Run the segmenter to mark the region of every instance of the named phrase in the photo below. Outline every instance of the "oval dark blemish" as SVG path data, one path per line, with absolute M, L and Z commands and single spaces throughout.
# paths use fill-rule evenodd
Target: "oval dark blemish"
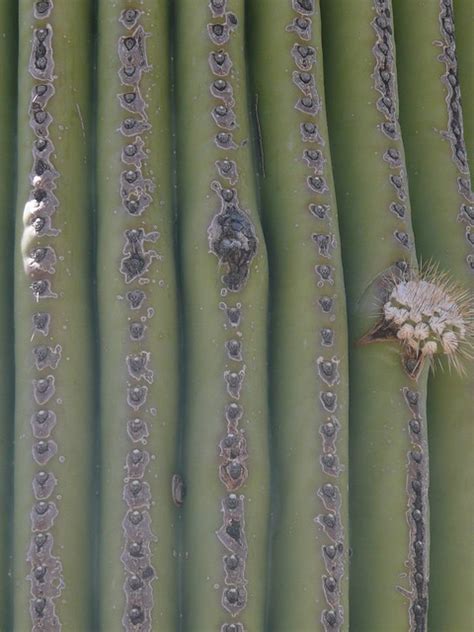
M 412 459 L 417 463 L 421 463 L 423 458 L 423 456 L 421 452 L 417 450 L 412 450 L 410 454 Z
M 325 264 L 320 264 L 322 265 L 317 265 L 315 269 L 317 273 L 321 280 L 318 284 L 322 286 L 324 282 L 328 282 L 331 286 L 334 282 L 332 276 L 334 268 Z
M 421 429 L 421 426 L 419 421 L 415 419 L 412 419 L 409 423 L 410 430 L 414 433 L 417 434 L 419 434 Z
M 174 474 L 172 478 L 172 484 L 171 482 L 172 492 L 172 498 L 174 503 L 178 508 L 183 506 L 186 494 L 186 486 L 184 481 L 182 477 L 178 474 Z

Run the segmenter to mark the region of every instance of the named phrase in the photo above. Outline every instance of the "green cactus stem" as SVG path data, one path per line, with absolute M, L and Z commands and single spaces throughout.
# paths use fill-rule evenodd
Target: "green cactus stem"
M 347 290 L 351 346 L 350 361 L 350 446 L 351 576 L 350 605 L 351 629 L 362 632 L 426 630 L 428 567 L 428 473 L 425 419 L 426 368 L 420 371 L 419 358 L 409 355 L 390 337 L 384 344 L 356 345 L 379 311 L 379 322 L 364 341 L 384 338 L 380 310 L 390 295 L 389 290 L 410 277 L 410 267 L 416 268 L 403 146 L 398 119 L 397 85 L 391 4 L 390 0 L 367 0 L 351 3 L 340 0 L 322 0 L 326 94 L 332 156 L 340 221 L 345 278 Z
M 17 20 L 16 3 L 11 0 L 0 0 L 0 13 L 4 16 L 8 16 L 8 20 L 3 20 L 0 29 L 0 75 L 2 79 L 2 96 L 0 100 L 0 162 L 2 166 L 0 182 L 0 266 L 3 278 L 0 306 L 0 363 L 3 368 L 0 383 L 0 517 L 0 586 L 0 626 L 9 625 L 10 605 L 10 581 L 12 518 L 13 412 L 14 389 L 13 304 L 13 269 L 12 265 L 14 220 L 15 171 L 16 95 L 16 64 L 17 44 L 16 40 Z
M 419 252 L 424 259 L 433 259 L 467 290 L 472 289 L 474 266 L 474 210 L 470 177 L 463 135 L 463 116 L 460 98 L 472 110 L 471 104 L 460 93 L 455 46 L 455 30 L 452 2 L 447 0 L 414 3 L 403 0 L 394 2 L 400 89 L 400 118 L 406 139 L 407 157 L 415 234 Z M 474 515 L 474 477 L 472 417 L 472 394 L 474 390 L 474 364 L 468 361 L 465 365 L 465 376 L 448 369 L 438 371 L 430 377 L 428 407 L 431 475 L 430 503 L 432 520 L 431 539 L 430 629 L 440 632 L 447 629 L 467 631 L 474 626 L 474 611 L 466 606 L 474 580 L 474 548 L 467 545 L 472 536 L 468 516 Z
M 251 6 L 252 49 L 251 56 L 262 145 L 262 207 L 270 261 L 272 330 L 270 346 L 271 407 L 276 509 L 273 519 L 271 598 L 270 611 L 270 630 L 308 632 L 320 628 L 328 631 L 349 629 L 348 587 L 348 361 L 345 299 L 336 204 L 325 112 L 319 2 L 297 0 L 275 3 L 270 0 L 261 0 Z
M 459 80 L 461 88 L 462 100 L 464 106 L 463 115 L 465 144 L 471 173 L 474 169 L 474 109 L 472 105 L 474 102 L 474 66 L 472 42 L 474 21 L 474 4 L 469 0 L 453 0 L 456 37 L 456 53 L 458 64 Z
M 165 0 L 141 2 L 125 0 L 113 3 L 101 0 L 99 4 L 98 111 L 98 274 L 101 369 L 102 505 L 100 542 L 101 588 L 100 615 L 102 630 L 174 630 L 177 623 L 177 572 L 175 535 L 179 498 L 172 488 L 176 457 L 178 384 L 178 331 L 173 240 L 173 204 L 172 199 L 168 4 Z
M 92 76 L 91 3 L 19 0 L 18 185 L 15 269 L 15 361 L 16 365 L 14 563 L 14 630 L 74 631 L 91 628 L 91 483 L 93 472 L 92 407 L 94 403 L 91 307 L 92 286 L 91 275 L 92 248 L 90 226 L 88 179 L 88 138 L 90 134 L 90 87 Z
M 266 252 L 259 221 L 254 170 L 251 149 L 244 50 L 244 0 L 212 0 L 208 3 L 180 0 L 176 2 L 177 112 L 178 173 L 182 268 L 184 293 L 186 394 L 184 463 L 187 492 L 184 508 L 183 618 L 185 630 L 227 632 L 262 631 L 264 624 L 268 537 L 269 481 L 266 372 L 267 274 Z

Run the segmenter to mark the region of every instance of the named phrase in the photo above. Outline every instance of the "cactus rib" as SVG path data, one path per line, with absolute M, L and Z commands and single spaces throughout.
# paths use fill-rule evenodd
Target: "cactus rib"
M 171 490 L 175 466 L 177 422 L 177 369 L 178 335 L 173 237 L 173 210 L 171 186 L 171 151 L 169 65 L 168 4 L 165 0 L 145 2 L 122 1 L 115 4 L 102 0 L 99 4 L 98 176 L 97 181 L 98 211 L 98 296 L 101 360 L 101 420 L 103 469 L 100 547 L 101 591 L 100 619 L 104 630 L 171 630 L 177 625 L 177 578 L 174 535 L 177 516 Z
M 257 211 L 256 189 L 250 150 L 244 53 L 244 0 L 210 0 L 206 5 L 189 0 L 180 0 L 176 4 L 178 182 L 181 186 L 180 214 L 185 312 L 186 415 L 184 456 L 187 492 L 184 508 L 184 624 L 186 629 L 222 632 L 263 630 L 268 516 L 268 439 L 267 435 L 266 352 L 267 269 L 266 254 Z
M 17 53 L 16 35 L 17 25 L 17 13 L 16 4 L 11 0 L 0 0 L 0 11 L 2 16 L 9 16 L 9 20 L 3 20 L 0 30 L 0 75 L 2 79 L 2 95 L 0 101 L 0 159 L 2 167 L 2 176 L 0 180 L 0 266 L 3 275 L 2 296 L 0 303 L 0 362 L 3 369 L 0 381 L 0 514 L 2 521 L 0 532 L 0 584 L 3 588 L 0 592 L 0 626 L 10 624 L 10 582 L 12 521 L 8 520 L 12 515 L 13 418 L 14 390 L 13 304 L 13 245 L 11 237 L 14 230 L 13 213 L 14 202 L 15 160 L 16 64 L 12 63 Z
M 397 85 L 391 4 L 390 0 L 370 0 L 354 3 L 322 0 L 326 91 L 331 147 L 340 220 L 342 247 L 348 302 L 350 338 L 354 345 L 367 328 L 376 310 L 381 308 L 387 298 L 387 285 L 403 283 L 411 267 L 416 268 L 403 146 L 398 120 Z M 350 413 L 351 557 L 351 628 L 367 631 L 411 629 L 418 631 L 426 629 L 428 570 L 428 512 L 427 499 L 428 471 L 424 407 L 425 403 L 427 368 L 421 371 L 415 384 L 416 361 L 408 355 L 401 357 L 400 349 L 389 343 L 353 346 L 350 356 Z M 416 434 L 410 429 L 410 415 L 415 422 Z M 387 629 L 387 612 L 391 622 Z M 376 337 L 382 338 L 383 328 Z
M 345 302 L 337 216 L 325 113 L 319 7 L 319 2 L 286 1 L 277 5 L 269 0 L 262 0 L 251 6 L 252 49 L 251 54 L 263 149 L 262 206 L 270 259 L 272 322 L 270 371 L 272 378 L 271 412 L 277 511 L 274 516 L 270 624 L 272 630 L 309 632 L 317 627 L 328 631 L 349 629 L 348 594 L 348 414 L 348 362 Z
M 413 3 L 403 0 L 396 0 L 394 4 L 400 89 L 400 119 L 405 134 L 415 235 L 419 252 L 424 259 L 437 261 L 454 281 L 472 295 L 474 263 L 474 210 L 469 170 L 463 134 L 463 116 L 456 53 L 456 32 L 452 0 Z M 454 518 L 461 511 L 466 517 L 474 514 L 474 500 L 470 491 L 474 483 L 472 416 L 472 394 L 474 390 L 474 363 L 468 357 L 464 363 L 464 375 L 459 375 L 451 366 L 430 376 L 428 394 L 428 409 L 431 476 L 430 500 L 431 512 L 431 535 L 430 630 L 440 631 L 448 629 L 467 630 L 474 626 L 474 610 L 466 606 L 474 579 L 474 549 L 461 544 L 471 538 L 472 523 Z M 457 357 L 462 351 L 462 343 L 473 342 L 469 332 L 474 303 L 461 297 L 452 300 L 459 308 L 464 301 L 465 326 L 456 328 L 454 334 L 443 327 L 443 340 L 451 341 L 455 369 Z
M 474 67 L 472 43 L 472 38 L 474 23 L 474 4 L 469 0 L 453 0 L 456 48 L 456 55 L 458 64 L 459 80 L 461 88 L 462 100 L 464 107 L 463 115 L 464 129 L 464 136 L 468 161 L 471 173 L 474 169 L 474 109 L 472 105 L 474 102 Z
M 87 629 L 91 623 L 91 591 L 89 534 L 91 527 L 90 497 L 92 474 L 91 428 L 93 399 L 90 264 L 91 256 L 89 198 L 82 181 L 87 177 L 88 161 L 89 105 L 91 70 L 90 5 L 88 1 L 70 6 L 48 0 L 41 2 L 22 0 L 19 5 L 18 212 L 16 239 L 15 313 L 16 323 L 15 356 L 16 365 L 15 466 L 14 629 L 41 631 Z M 68 52 L 69 45 L 76 51 L 73 58 Z

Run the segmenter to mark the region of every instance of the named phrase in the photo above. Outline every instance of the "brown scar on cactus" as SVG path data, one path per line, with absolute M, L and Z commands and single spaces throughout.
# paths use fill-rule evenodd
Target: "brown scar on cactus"
M 378 319 L 374 326 L 357 341 L 359 345 L 369 344 L 375 342 L 396 342 L 400 345 L 403 367 L 411 379 L 418 380 L 426 361 L 434 368 L 436 359 L 443 368 L 441 359 L 446 356 L 449 370 L 454 370 L 462 376 L 465 372 L 462 359 L 471 360 L 474 356 L 474 296 L 472 292 L 464 288 L 447 273 L 440 270 L 437 264 L 431 262 L 418 268 L 414 266 L 407 266 L 405 271 L 395 271 L 393 267 L 374 281 L 371 290 L 375 296 L 378 308 Z

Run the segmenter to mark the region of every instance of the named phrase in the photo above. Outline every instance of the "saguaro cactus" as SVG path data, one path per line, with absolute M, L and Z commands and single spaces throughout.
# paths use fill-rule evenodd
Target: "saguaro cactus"
M 474 582 L 474 549 L 471 542 L 474 472 L 471 402 L 474 388 L 474 204 L 469 169 L 474 143 L 471 0 L 0 0 L 0 161 L 0 479 L 0 632 L 428 632 L 466 632 L 474 627 L 469 598 Z
M 178 380 L 177 369 L 178 333 L 173 237 L 173 207 L 172 203 L 168 7 L 166 1 L 112 3 L 104 0 L 99 2 L 98 171 L 98 296 L 101 360 L 102 512 L 100 537 L 101 583 L 100 619 L 103 630 L 172 630 L 176 627 L 178 593 L 175 551 L 176 510 L 171 491 L 176 455 Z
M 387 0 L 369 0 L 350 3 L 322 0 L 328 112 L 341 229 L 351 337 L 350 384 L 351 446 L 350 450 L 351 520 L 351 626 L 356 630 L 426 630 L 428 570 L 427 446 L 425 420 L 426 366 L 416 382 L 413 378 L 418 366 L 414 358 L 404 354 L 402 366 L 399 345 L 391 342 L 384 319 L 364 338 L 366 342 L 388 339 L 385 344 L 357 345 L 373 319 L 373 314 L 386 303 L 394 286 L 410 281 L 409 269 L 415 262 L 403 146 L 398 118 L 398 100 L 391 3 Z
M 90 628 L 91 492 L 93 442 L 91 432 L 93 393 L 91 299 L 92 293 L 91 272 L 92 246 L 90 229 L 89 192 L 84 183 L 88 177 L 88 138 L 90 134 L 90 87 L 92 76 L 90 6 L 89 0 L 79 3 L 21 0 L 19 4 L 18 189 L 15 266 L 15 360 L 16 368 L 15 463 L 14 630 L 73 630 Z
M 349 630 L 348 593 L 348 368 L 345 300 L 336 205 L 325 113 L 319 3 L 296 0 L 278 3 L 262 0 L 252 5 L 251 19 L 252 39 L 251 55 L 262 149 L 262 205 L 270 262 L 272 324 L 270 348 L 271 408 L 276 509 L 273 519 L 271 601 L 269 626 L 274 630 Z
M 242 0 L 212 0 L 208 3 L 180 0 L 176 3 L 178 186 L 184 293 L 186 392 L 185 439 L 184 457 L 187 491 L 184 512 L 184 575 L 183 616 L 186 630 L 220 630 L 226 632 L 264 629 L 269 492 L 266 367 L 267 267 L 265 247 L 259 221 L 251 148 L 244 55 L 244 4 Z

